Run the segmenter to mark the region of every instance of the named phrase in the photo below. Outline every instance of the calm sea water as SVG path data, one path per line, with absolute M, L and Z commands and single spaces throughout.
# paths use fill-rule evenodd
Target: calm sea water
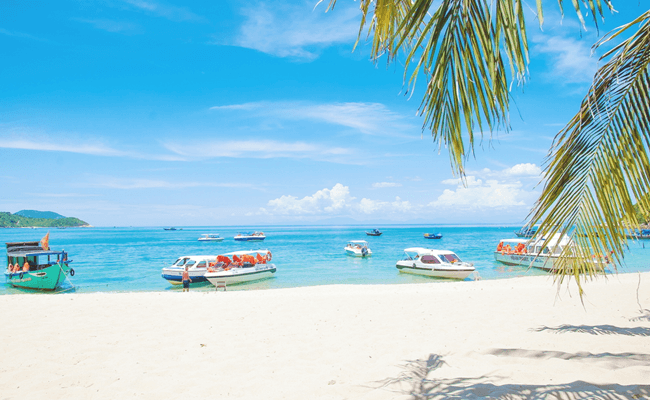
M 0 243 L 39 240 L 50 230 L 50 247 L 57 250 L 66 249 L 76 273 L 71 279 L 75 292 L 133 291 L 181 290 L 161 278 L 161 268 L 174 262 L 178 257 L 188 255 L 214 255 L 238 250 L 269 249 L 273 254 L 273 262 L 278 268 L 274 278 L 254 283 L 229 286 L 228 290 L 250 290 L 336 284 L 396 284 L 434 282 L 440 280 L 399 273 L 395 266 L 396 261 L 402 258 L 404 249 L 410 247 L 424 247 L 454 251 L 464 261 L 473 262 L 481 279 L 503 279 L 517 276 L 544 275 L 543 271 L 503 265 L 494 261 L 493 252 L 500 239 L 516 237 L 512 232 L 518 227 L 445 227 L 402 226 L 378 227 L 385 233 L 379 237 L 366 236 L 365 231 L 375 227 L 272 226 L 249 228 L 221 227 L 184 227 L 180 230 L 166 232 L 162 227 L 144 228 L 11 229 L 0 229 Z M 619 272 L 650 271 L 650 242 L 632 242 L 626 254 L 626 264 Z M 343 248 L 348 240 L 367 240 L 373 253 L 372 257 L 363 259 L 346 256 Z M 266 241 L 253 243 L 236 242 L 232 239 L 237 233 L 261 229 L 267 236 Z M 218 233 L 226 239 L 222 242 L 198 242 L 198 237 L 205 233 Z M 0 286 L 0 294 L 25 293 L 6 284 Z M 423 234 L 438 232 L 444 234 L 441 240 L 424 239 Z M 193 286 L 193 290 L 215 290 L 208 282 L 200 286 Z M 5 248 L 1 268 L 6 267 Z

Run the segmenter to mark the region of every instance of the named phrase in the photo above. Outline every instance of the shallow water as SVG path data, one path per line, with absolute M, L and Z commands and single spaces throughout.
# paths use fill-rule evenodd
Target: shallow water
M 367 236 L 364 232 L 374 227 L 344 226 L 340 227 L 308 226 L 273 226 L 249 228 L 223 227 L 184 227 L 180 230 L 166 231 L 161 227 L 142 228 L 0 229 L 0 243 L 39 240 L 50 230 L 50 247 L 57 250 L 66 249 L 76 273 L 71 279 L 76 292 L 181 290 L 161 278 L 161 268 L 174 262 L 178 257 L 186 255 L 214 255 L 238 250 L 271 249 L 277 270 L 274 278 L 247 284 L 229 286 L 227 290 L 250 290 L 336 284 L 395 284 L 443 281 L 431 278 L 399 273 L 395 266 L 396 261 L 402 258 L 404 249 L 410 247 L 424 247 L 454 251 L 464 261 L 473 262 L 481 279 L 501 279 L 519 276 L 542 275 L 547 274 L 540 270 L 506 266 L 494 261 L 493 252 L 500 239 L 516 237 L 513 232 L 519 227 L 472 227 L 442 226 L 434 228 L 421 226 L 400 226 L 378 227 L 384 234 L 378 237 Z M 641 242 L 631 242 L 626 255 L 626 264 L 619 272 L 650 271 L 650 241 Z M 363 259 L 346 256 L 343 248 L 348 240 L 367 240 L 373 253 L 372 257 Z M 261 243 L 234 242 L 233 237 L 239 232 L 263 230 L 268 238 Z M 222 242 L 198 242 L 198 237 L 205 233 L 218 233 L 226 239 Z M 6 285 L 0 285 L 0 294 L 22 293 L 29 292 Z M 422 235 L 439 231 L 444 237 L 439 240 L 425 239 Z M 192 290 L 215 290 L 211 284 L 193 286 Z

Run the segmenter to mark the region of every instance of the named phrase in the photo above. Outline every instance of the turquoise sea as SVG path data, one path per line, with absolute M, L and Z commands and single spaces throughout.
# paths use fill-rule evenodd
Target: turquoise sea
M 340 226 L 187 227 L 174 231 L 167 231 L 160 227 L 37 229 L 0 229 L 0 242 L 38 241 L 49 231 L 51 248 L 68 252 L 76 273 L 71 279 L 75 288 L 65 288 L 79 292 L 120 292 L 180 290 L 161 278 L 161 268 L 174 262 L 178 257 L 188 255 L 214 255 L 238 250 L 259 249 L 271 249 L 277 270 L 274 278 L 254 283 L 229 286 L 228 290 L 254 290 L 335 284 L 399 284 L 433 282 L 441 280 L 399 273 L 395 266 L 396 261 L 402 258 L 404 249 L 410 247 L 424 247 L 454 251 L 464 261 L 473 262 L 481 279 L 503 279 L 517 276 L 544 275 L 543 271 L 503 265 L 494 261 L 493 252 L 501 239 L 512 238 L 517 227 L 490 227 L 446 226 L 432 227 L 408 225 L 400 226 L 377 227 L 385 233 L 378 237 L 367 236 L 364 232 L 376 227 Z M 650 241 L 631 242 L 626 255 L 626 265 L 618 272 L 650 271 Z M 346 256 L 343 248 L 348 240 L 367 240 L 373 253 L 372 257 L 363 259 Z M 266 241 L 253 243 L 235 242 L 232 238 L 239 232 L 247 232 L 261 229 L 267 236 Z M 226 239 L 222 242 L 198 242 L 198 236 L 206 233 L 218 233 Z M 0 286 L 0 294 L 24 293 L 29 291 L 16 289 L 5 284 Z M 439 240 L 425 239 L 422 235 L 439 231 L 444 236 Z M 200 286 L 193 286 L 193 290 L 215 290 L 208 282 Z M 2 266 L 7 267 L 5 257 Z

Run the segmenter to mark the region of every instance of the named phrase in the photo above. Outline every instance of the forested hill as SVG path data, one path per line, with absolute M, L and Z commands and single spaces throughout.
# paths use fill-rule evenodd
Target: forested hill
M 71 217 L 64 217 L 55 213 L 51 213 L 60 216 L 56 218 L 37 218 L 27 217 L 16 214 L 12 214 L 9 212 L 0 212 L 0 227 L 4 228 L 19 227 L 81 227 L 90 226 L 89 224 L 77 218 Z M 47 214 L 51 212 L 43 212 Z

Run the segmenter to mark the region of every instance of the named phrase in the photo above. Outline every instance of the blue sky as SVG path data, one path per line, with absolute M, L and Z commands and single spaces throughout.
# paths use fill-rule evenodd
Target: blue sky
M 522 223 L 540 191 L 541 168 L 555 133 L 574 115 L 599 63 L 589 50 L 599 35 L 592 22 L 582 33 L 569 1 L 563 20 L 554 1 L 547 2 L 543 32 L 529 15 L 531 73 L 524 87 L 513 86 L 512 131 L 486 136 L 467 166 L 467 187 L 461 186 L 452 173 L 447 152 L 421 129 L 422 119 L 416 116 L 422 93 L 421 87 L 405 97 L 401 64 L 371 63 L 368 44 L 363 42 L 352 52 L 361 19 L 357 2 L 341 0 L 333 11 L 325 13 L 327 1 L 315 7 L 317 1 L 229 1 L 87 0 L 48 2 L 0 1 L 0 186 L 0 211 L 48 210 L 83 219 L 95 226 L 240 225 L 332 223 L 425 223 L 429 224 Z M 649 1 L 613 1 L 618 13 L 607 17 L 600 27 L 601 35 L 643 13 Z

